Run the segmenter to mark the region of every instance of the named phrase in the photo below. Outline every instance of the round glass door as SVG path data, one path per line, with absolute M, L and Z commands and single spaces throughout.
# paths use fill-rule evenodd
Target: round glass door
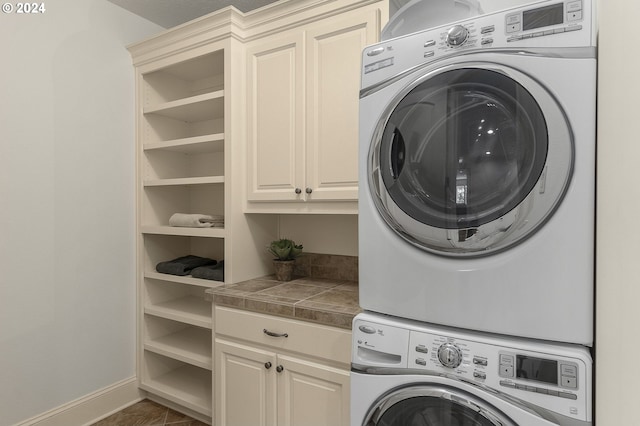
M 509 418 L 494 408 L 470 394 L 456 390 L 442 387 L 433 387 L 425 385 L 396 390 L 376 404 L 370 411 L 363 425 L 368 426 L 516 426 Z
M 369 175 L 376 206 L 389 225 L 404 238 L 424 249 L 441 254 L 469 256 L 488 254 L 505 248 L 518 242 L 541 226 L 558 205 L 569 183 L 573 161 L 573 147 L 572 136 L 564 114 L 551 95 L 530 78 L 514 70 L 467 66 L 440 70 L 431 73 L 411 85 L 393 102 L 375 131 L 370 154 Z M 554 185 L 547 185 L 550 171 L 553 175 Z

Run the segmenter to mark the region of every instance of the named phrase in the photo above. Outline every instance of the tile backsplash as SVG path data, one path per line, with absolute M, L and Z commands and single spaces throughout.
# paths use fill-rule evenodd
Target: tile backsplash
M 297 257 L 293 275 L 338 280 L 358 281 L 358 256 L 333 255 L 329 254 L 306 253 L 298 258 Z

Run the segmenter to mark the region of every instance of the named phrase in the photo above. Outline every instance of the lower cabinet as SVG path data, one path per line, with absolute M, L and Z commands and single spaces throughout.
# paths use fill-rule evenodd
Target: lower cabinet
M 215 425 L 220 426 L 349 426 L 349 402 L 350 386 L 349 369 L 351 332 L 345 330 L 225 308 L 216 307 L 216 333 L 214 342 L 215 370 Z M 269 336 L 265 331 L 279 336 Z

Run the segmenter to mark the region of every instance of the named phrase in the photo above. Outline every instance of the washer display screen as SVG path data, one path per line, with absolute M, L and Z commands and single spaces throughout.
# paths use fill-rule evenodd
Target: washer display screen
M 520 379 L 532 380 L 546 383 L 554 385 L 558 385 L 558 366 L 556 361 L 519 355 L 516 355 L 516 377 Z
M 563 6 L 562 2 L 557 4 L 553 5 L 526 11 L 523 12 L 523 30 L 529 30 L 552 25 L 563 24 Z

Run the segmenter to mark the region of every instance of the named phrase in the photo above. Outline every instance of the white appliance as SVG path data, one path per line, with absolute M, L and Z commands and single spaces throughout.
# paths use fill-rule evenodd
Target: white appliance
M 584 426 L 592 424 L 592 361 L 587 348 L 577 345 L 553 344 L 438 327 L 412 321 L 365 313 L 354 318 L 351 383 L 351 426 L 551 426 Z
M 594 1 L 589 0 L 541 1 L 375 44 L 364 50 L 360 107 L 359 289 L 360 304 L 366 310 L 460 328 L 587 345 L 593 342 L 596 57 Z

